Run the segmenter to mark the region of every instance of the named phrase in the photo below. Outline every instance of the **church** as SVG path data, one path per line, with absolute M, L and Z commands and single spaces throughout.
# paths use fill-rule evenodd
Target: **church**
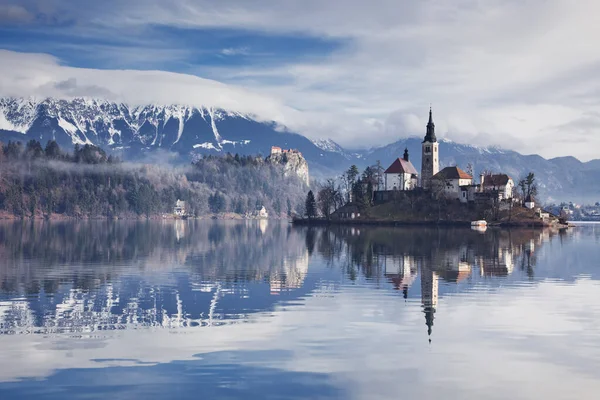
M 408 149 L 405 149 L 403 157 L 395 160 L 384 172 L 384 181 L 380 190 L 389 191 L 394 191 L 399 190 L 403 191 L 416 189 L 419 185 L 419 178 L 417 170 L 409 160 Z M 426 134 L 422 144 L 421 172 L 420 183 L 420 187 L 426 190 L 431 190 L 433 177 L 439 172 L 439 145 L 435 133 L 435 125 L 433 121 L 432 109 L 430 108 Z
M 375 201 L 382 202 L 391 200 L 397 191 L 406 191 L 421 190 L 434 192 L 438 194 L 442 193 L 446 198 L 459 200 L 464 203 L 474 201 L 478 198 L 489 198 L 497 196 L 499 200 L 507 200 L 513 198 L 514 181 L 507 174 L 493 174 L 481 175 L 479 184 L 474 184 L 472 175 L 455 166 L 448 166 L 440 171 L 439 152 L 439 145 L 436 135 L 431 106 L 426 127 L 426 133 L 421 145 L 421 170 L 420 177 L 414 165 L 409 160 L 408 148 L 404 150 L 403 158 L 398 158 L 384 171 L 383 180 L 380 184 L 378 192 L 374 196 Z

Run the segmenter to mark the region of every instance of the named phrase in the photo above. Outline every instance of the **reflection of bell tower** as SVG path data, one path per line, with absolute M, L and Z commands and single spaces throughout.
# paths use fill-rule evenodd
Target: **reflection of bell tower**
M 428 328 L 428 335 L 431 336 L 434 319 L 434 314 L 435 314 L 438 302 L 438 275 L 426 267 L 421 268 L 421 292 L 423 311 L 425 315 L 426 324 Z
M 431 189 L 431 180 L 433 176 L 439 172 L 439 145 L 435 133 L 435 127 L 432 116 L 432 111 L 430 107 L 429 118 L 429 122 L 428 120 L 426 135 L 422 143 L 422 155 L 421 178 L 421 186 L 425 189 Z

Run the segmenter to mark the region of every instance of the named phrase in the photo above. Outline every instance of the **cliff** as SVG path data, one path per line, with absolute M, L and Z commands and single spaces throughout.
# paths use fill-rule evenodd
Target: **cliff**
M 275 153 L 273 152 L 266 158 L 266 162 L 276 165 L 280 165 L 283 166 L 284 174 L 285 177 L 296 175 L 308 186 L 309 184 L 309 170 L 307 161 L 300 152 L 291 150 L 289 151 L 279 152 Z

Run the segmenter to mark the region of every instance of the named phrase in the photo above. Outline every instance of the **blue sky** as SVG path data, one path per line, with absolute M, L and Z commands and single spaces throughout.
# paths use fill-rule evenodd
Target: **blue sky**
M 0 43 L 4 49 L 33 53 L 46 53 L 54 55 L 67 65 L 80 68 L 160 70 L 196 74 L 210 73 L 210 67 L 233 68 L 242 66 L 261 67 L 276 67 L 292 62 L 321 59 L 344 47 L 344 39 L 322 38 L 299 34 L 274 34 L 240 29 L 175 27 L 162 25 L 149 25 L 138 31 L 129 32 L 125 35 L 96 35 L 87 37 L 78 35 L 78 27 L 72 22 L 55 26 L 30 27 L 26 29 L 20 24 L 6 25 L 0 29 Z
M 0 0 L 0 47 L 3 63 L 0 67 L 0 95 L 48 95 L 61 96 L 109 94 L 116 99 L 129 102 L 181 102 L 233 107 L 275 120 L 312 138 L 330 137 L 344 145 L 366 147 L 390 142 L 404 136 L 423 135 L 429 104 L 433 103 L 439 137 L 479 145 L 497 145 L 527 153 L 538 153 L 550 157 L 568 153 L 583 159 L 596 158 L 600 137 L 600 48 L 592 38 L 600 36 L 600 28 L 594 16 L 600 14 L 600 4 L 593 0 L 570 1 L 566 0 L 455 0 L 371 0 L 291 1 L 261 0 L 175 0 L 83 1 L 73 0 Z M 60 82 L 78 82 L 75 88 Z M 68 93 L 58 90 L 67 86 L 71 88 Z

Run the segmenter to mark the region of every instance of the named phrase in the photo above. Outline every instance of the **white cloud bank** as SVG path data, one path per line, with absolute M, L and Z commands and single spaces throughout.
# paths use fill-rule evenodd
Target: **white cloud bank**
M 45 7 L 57 13 L 74 11 L 78 29 L 89 35 L 160 25 L 187 28 L 221 28 L 245 29 L 272 34 L 300 34 L 344 40 L 348 44 L 324 59 L 284 63 L 278 66 L 200 67 L 198 74 L 207 74 L 223 82 L 234 82 L 248 91 L 210 81 L 174 74 L 151 72 L 81 70 L 60 66 L 56 60 L 32 54 L 31 66 L 13 71 L 6 65 L 0 66 L 2 92 L 7 88 L 19 92 L 60 92 L 60 88 L 43 86 L 51 82 L 68 82 L 72 78 L 89 89 L 107 89 L 114 95 L 135 100 L 151 99 L 162 102 L 215 103 L 275 119 L 310 137 L 328 136 L 344 145 L 365 146 L 384 144 L 403 136 L 423 134 L 429 103 L 433 103 L 438 133 L 453 140 L 481 145 L 497 145 L 527 153 L 539 153 L 548 157 L 570 154 L 585 160 L 599 157 L 600 128 L 594 115 L 600 104 L 600 46 L 594 38 L 600 36 L 596 16 L 600 14 L 600 3 L 594 0 L 498 0 L 420 1 L 376 0 L 367 3 L 361 0 L 284 2 L 271 0 L 214 2 L 209 0 L 167 2 L 155 0 L 109 1 L 101 7 L 72 7 L 70 0 L 42 2 Z M 5 53 L 1 56 L 17 59 L 22 55 Z M 41 3 L 29 0 L 30 7 Z M 25 71 L 40 74 L 26 76 Z

